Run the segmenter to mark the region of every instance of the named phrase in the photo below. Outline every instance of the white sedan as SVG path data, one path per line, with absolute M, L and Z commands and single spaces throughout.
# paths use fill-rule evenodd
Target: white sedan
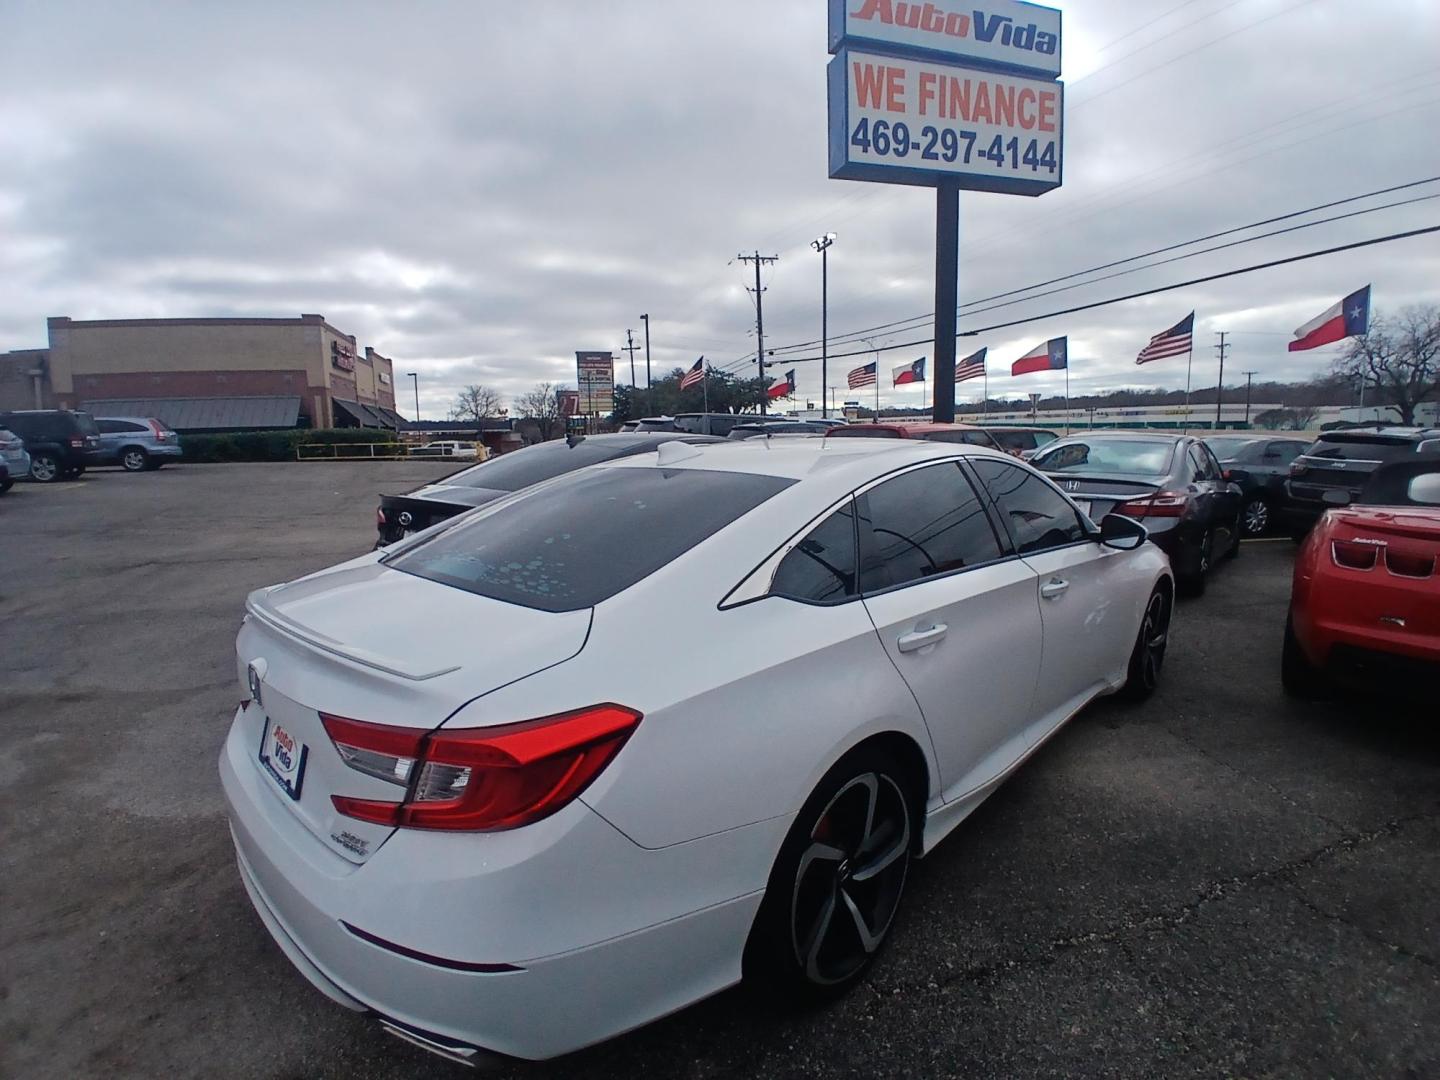
M 1137 522 L 1111 516 L 1097 529 L 1047 478 L 1013 458 L 967 445 L 850 439 L 698 445 L 678 444 L 571 473 L 489 504 L 451 526 L 252 596 L 236 648 L 244 696 L 219 762 L 242 879 L 264 924 L 299 971 L 337 1003 L 373 1012 L 391 1032 L 454 1059 L 547 1058 L 617 1035 L 750 977 L 800 998 L 832 996 L 857 982 L 886 938 L 910 869 L 1087 701 L 1119 689 L 1140 697 L 1154 688 L 1164 656 L 1174 587 L 1168 563 Z

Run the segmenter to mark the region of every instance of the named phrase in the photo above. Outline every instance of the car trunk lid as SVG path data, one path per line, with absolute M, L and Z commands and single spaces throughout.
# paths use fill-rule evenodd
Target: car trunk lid
M 1065 472 L 1048 475 L 1097 522 L 1110 513 L 1123 503 L 1152 496 L 1162 487 L 1159 481 L 1134 477 L 1106 476 L 1088 476 Z
M 252 594 L 236 649 L 243 686 L 259 686 L 259 701 L 246 707 L 255 767 L 264 773 L 277 798 L 328 848 L 352 862 L 365 862 L 393 832 L 392 826 L 363 822 L 337 813 L 332 795 L 399 802 L 405 797 L 406 787 L 359 771 L 346 764 L 325 729 L 322 713 L 365 722 L 430 731 L 440 726 L 456 709 L 476 697 L 573 657 L 582 649 L 590 628 L 590 609 L 551 614 L 490 599 L 367 562 L 349 565 Z
M 1440 511 L 1407 508 L 1357 507 L 1331 511 L 1327 542 L 1330 549 L 1321 555 L 1333 563 L 1337 575 L 1363 582 L 1365 587 L 1336 590 L 1328 599 L 1332 615 L 1346 625 L 1371 630 L 1399 641 L 1429 641 L 1432 649 L 1440 643 Z

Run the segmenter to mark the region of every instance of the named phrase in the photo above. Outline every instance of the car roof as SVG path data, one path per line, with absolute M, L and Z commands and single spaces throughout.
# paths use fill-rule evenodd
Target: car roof
M 639 454 L 600 464 L 595 468 L 656 468 L 747 473 L 800 480 L 816 474 L 858 473 L 872 474 L 883 468 L 897 468 L 911 462 L 950 459 L 960 456 L 989 457 L 1016 465 L 1015 458 L 986 447 L 920 440 L 866 439 L 860 437 L 842 440 L 816 439 L 775 440 L 722 440 L 696 447 L 689 455 Z
M 948 423 L 942 422 L 911 420 L 885 420 L 886 421 L 856 423 L 847 425 L 850 430 L 881 429 L 889 429 L 924 432 L 958 430 L 986 430 L 978 425 L 955 422 Z
M 1178 441 L 1188 438 L 1200 438 L 1185 434 L 1159 431 L 1109 430 L 1102 429 L 1093 431 L 1073 432 L 1048 445 L 1044 449 L 1048 451 L 1062 442 L 1078 439 L 1103 438 L 1108 440 L 1139 441 Z
M 103 420 L 107 420 L 112 421 L 116 420 L 132 422 L 147 422 L 152 419 L 159 419 L 158 417 L 154 417 L 135 415 L 97 415 L 93 417 L 96 421 Z

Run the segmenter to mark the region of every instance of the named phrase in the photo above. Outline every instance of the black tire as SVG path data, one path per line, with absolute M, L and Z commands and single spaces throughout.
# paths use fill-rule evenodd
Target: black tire
M 1181 595 L 1193 598 L 1203 596 L 1206 590 L 1213 548 L 1213 532 L 1207 529 L 1201 539 L 1197 570 L 1178 578 L 1177 584 Z
M 1173 598 L 1169 589 L 1163 583 L 1153 590 L 1148 600 L 1128 666 L 1126 681 L 1120 693 L 1121 698 L 1133 702 L 1140 702 L 1150 697 L 1156 689 L 1168 642 L 1168 633 L 1173 610 Z
M 129 447 L 122 450 L 119 456 L 119 463 L 126 471 L 135 472 L 146 471 L 150 466 L 150 455 L 141 447 Z
M 7 479 L 0 480 L 0 494 L 3 494 L 7 492 L 14 486 L 14 479 L 5 478 Z
M 1239 518 L 1243 528 L 1243 535 L 1247 537 L 1257 537 L 1265 535 L 1273 523 L 1273 513 L 1269 501 L 1261 495 L 1255 495 L 1247 500 L 1242 507 Z
M 1281 669 L 1281 680 L 1283 689 L 1288 695 L 1304 700 L 1309 700 L 1321 696 L 1327 688 L 1327 681 L 1322 671 L 1313 665 L 1302 649 L 1294 633 L 1292 616 L 1287 613 L 1282 650 Z
M 860 981 L 887 939 L 900 903 L 919 832 L 918 797 L 905 770 L 887 753 L 863 748 L 844 758 L 829 771 L 803 806 L 779 852 L 743 956 L 746 981 L 780 1001 L 810 1004 L 840 997 Z M 864 833 L 868 810 L 872 827 L 867 837 Z
M 43 483 L 52 483 L 62 478 L 63 470 L 59 459 L 55 454 L 43 451 L 32 454 L 31 461 L 30 478 L 36 482 Z
M 1243 514 L 1237 517 L 1231 528 L 1231 540 L 1223 558 L 1231 561 L 1239 555 L 1243 532 Z

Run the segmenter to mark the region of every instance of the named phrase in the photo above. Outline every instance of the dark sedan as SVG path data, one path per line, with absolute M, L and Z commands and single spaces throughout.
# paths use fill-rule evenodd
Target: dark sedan
M 1053 441 L 1034 456 L 1030 463 L 1053 478 L 1095 522 L 1114 512 L 1137 519 L 1145 525 L 1152 541 L 1169 555 L 1179 586 L 1192 596 L 1201 593 L 1215 559 L 1237 555 L 1241 534 L 1242 495 L 1239 487 L 1227 481 L 1216 457 L 1198 437 L 1146 432 L 1097 432 Z
M 1275 524 L 1285 499 L 1285 484 L 1292 461 L 1306 450 L 1309 440 L 1283 437 L 1258 437 L 1252 433 L 1241 435 L 1223 435 L 1207 437 L 1204 441 L 1214 453 L 1231 481 L 1241 488 L 1243 502 L 1242 529 L 1245 536 L 1261 536 Z
M 537 444 L 463 470 L 404 495 L 382 495 L 377 514 L 378 547 L 397 541 L 408 535 L 520 489 L 593 464 L 656 450 L 662 443 L 679 441 L 691 443 L 724 441 L 714 437 L 672 432 L 640 432 L 581 436 Z

